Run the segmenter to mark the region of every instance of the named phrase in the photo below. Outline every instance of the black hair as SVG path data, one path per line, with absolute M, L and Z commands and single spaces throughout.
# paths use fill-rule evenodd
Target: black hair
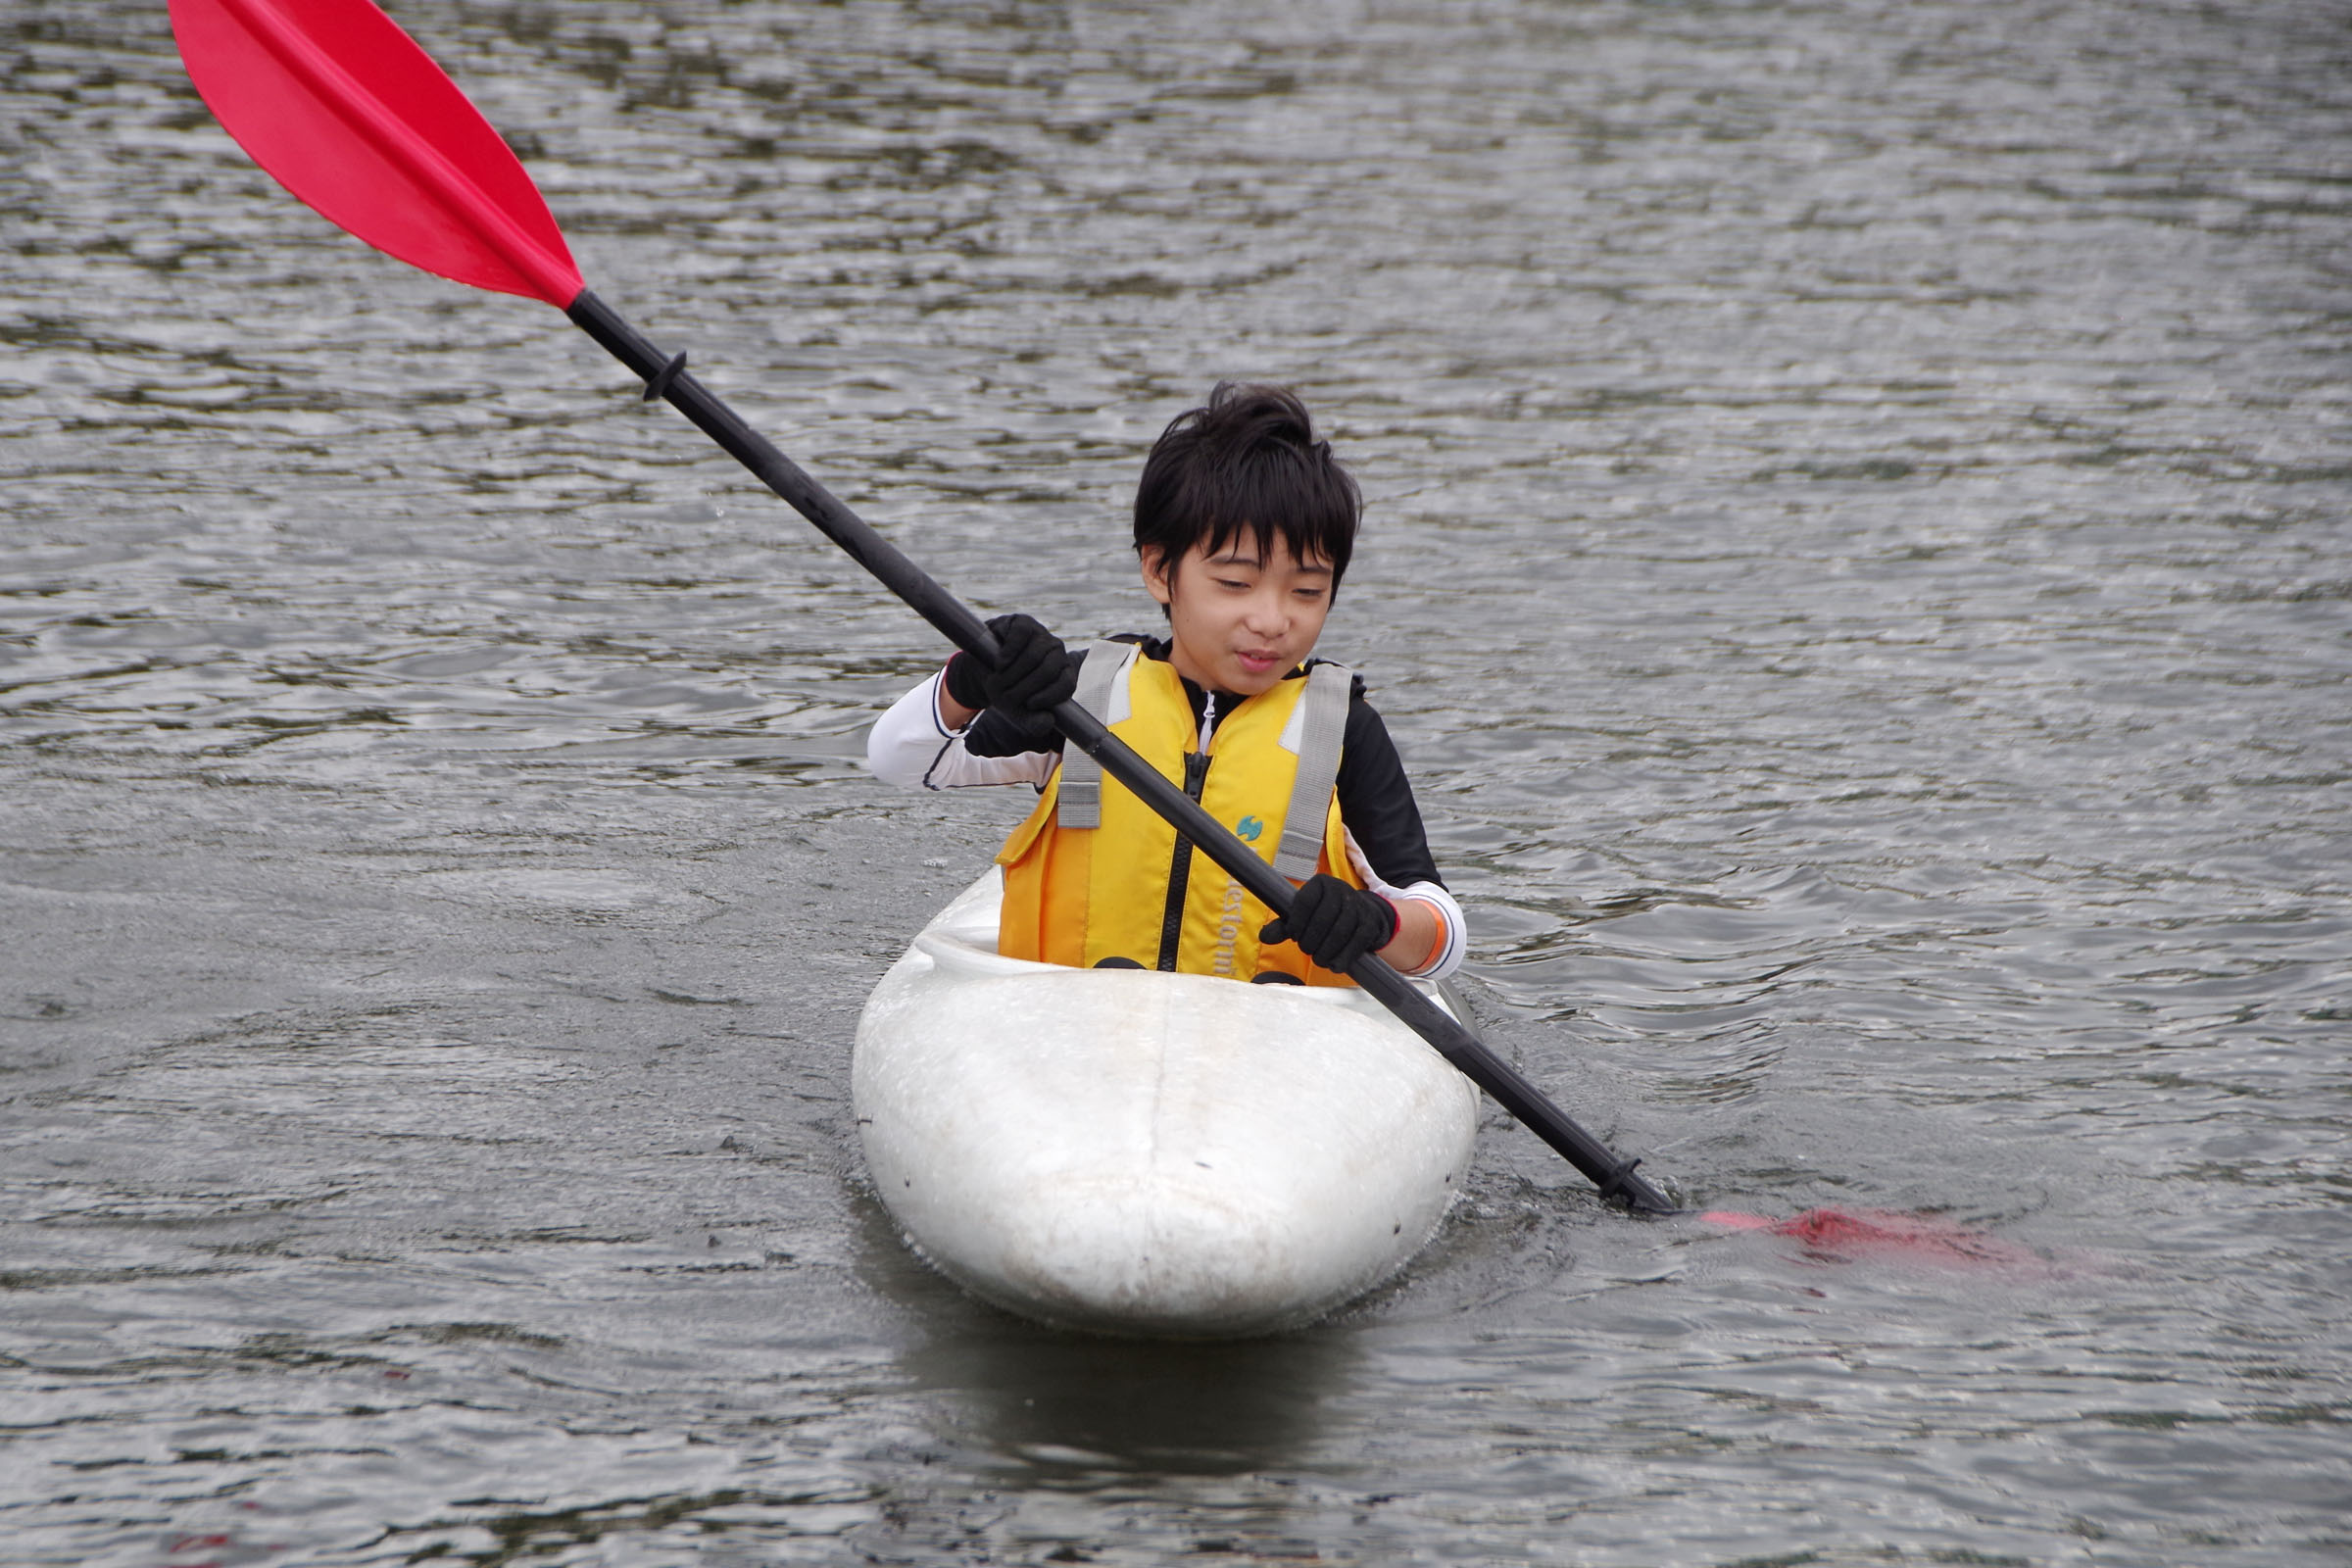
M 1329 564 L 1334 594 L 1349 561 L 1361 514 L 1359 489 L 1325 442 L 1316 438 L 1304 404 L 1286 387 L 1220 381 L 1205 405 L 1180 414 L 1167 425 L 1148 456 L 1134 505 L 1134 536 L 1138 552 L 1156 546 L 1169 571 L 1198 545 L 1213 556 L 1247 529 L 1263 559 L 1278 534 L 1295 560 Z

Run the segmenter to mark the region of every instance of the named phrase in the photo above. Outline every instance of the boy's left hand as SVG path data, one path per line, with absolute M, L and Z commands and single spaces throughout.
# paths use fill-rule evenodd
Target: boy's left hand
M 1318 965 L 1334 972 L 1345 972 L 1363 955 L 1381 950 L 1396 938 L 1399 916 L 1394 905 L 1378 895 L 1352 886 L 1327 873 L 1319 873 L 1299 886 L 1289 913 L 1266 924 L 1259 933 L 1261 943 L 1294 942 Z

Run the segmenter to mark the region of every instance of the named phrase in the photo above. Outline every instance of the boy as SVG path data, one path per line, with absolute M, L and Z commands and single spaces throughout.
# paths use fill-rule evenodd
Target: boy
M 1026 614 L 991 620 L 1004 657 L 995 671 L 960 652 L 879 719 L 869 736 L 868 766 L 885 781 L 935 788 L 1024 782 L 1041 790 L 1036 808 L 999 853 L 1005 888 L 999 948 L 1005 955 L 1072 965 L 1150 967 L 1280 983 L 1349 984 L 1342 972 L 1368 951 L 1406 973 L 1437 979 L 1458 968 L 1466 947 L 1463 914 L 1439 878 L 1397 752 L 1351 671 L 1310 657 L 1349 560 L 1360 516 L 1359 492 L 1287 389 L 1227 383 L 1168 425 L 1148 458 L 1135 504 L 1134 533 L 1144 583 L 1168 619 L 1168 638 L 1124 637 L 1073 653 Z M 1072 696 L 1300 887 L 1291 914 L 1281 920 L 1082 753 L 1066 759 L 1050 709 Z

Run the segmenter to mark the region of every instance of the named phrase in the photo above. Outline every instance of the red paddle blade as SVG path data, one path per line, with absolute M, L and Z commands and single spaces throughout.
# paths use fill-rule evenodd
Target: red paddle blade
M 1983 1232 L 1930 1216 L 1892 1211 L 1817 1208 L 1783 1220 L 1735 1211 L 1711 1210 L 1698 1216 L 1702 1221 L 1731 1229 L 1759 1230 L 1799 1242 L 1810 1254 L 1830 1258 L 1848 1258 L 1863 1255 L 1903 1258 L 1951 1265 L 2014 1268 L 2039 1264 L 2039 1255 Z
M 173 27 L 190 78 L 222 124 L 263 169 L 328 220 L 400 260 L 471 286 L 531 297 L 566 309 L 583 289 L 581 276 L 541 195 L 503 139 L 433 61 L 369 0 L 169 0 Z

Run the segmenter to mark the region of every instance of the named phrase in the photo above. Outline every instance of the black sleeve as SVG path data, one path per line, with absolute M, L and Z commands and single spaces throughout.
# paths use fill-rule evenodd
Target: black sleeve
M 1386 883 L 1401 888 L 1423 880 L 1444 885 L 1428 847 L 1423 823 L 1397 751 L 1378 713 L 1364 698 L 1360 681 L 1352 694 L 1344 734 L 1343 753 L 1336 787 L 1342 817 L 1374 872 Z

